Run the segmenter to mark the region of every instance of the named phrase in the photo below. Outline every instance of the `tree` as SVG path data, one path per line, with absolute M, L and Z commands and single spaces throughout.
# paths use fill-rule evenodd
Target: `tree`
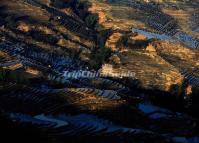
M 5 69 L 1 68 L 0 69 L 0 81 L 5 81 L 6 80 L 7 72 Z
M 110 56 L 111 55 L 111 51 L 110 48 L 102 47 L 98 49 L 99 50 L 94 51 L 90 59 L 92 60 L 88 61 L 91 63 L 89 63 L 91 67 L 95 69 L 99 69 L 103 63 L 107 61 L 107 60 Z
M 85 21 L 88 26 L 88 27 L 93 28 L 94 27 L 95 29 L 97 22 L 98 24 L 98 15 L 96 14 L 89 14 L 85 19 Z
M 89 2 L 83 2 L 78 0 L 76 4 L 76 7 L 75 7 L 78 14 L 84 21 L 85 19 L 89 14 L 88 9 L 90 7 Z

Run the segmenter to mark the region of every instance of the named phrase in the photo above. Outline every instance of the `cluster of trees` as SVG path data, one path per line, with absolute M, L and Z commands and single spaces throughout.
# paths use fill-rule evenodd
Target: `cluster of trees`
M 98 69 L 102 66 L 101 65 L 107 61 L 111 54 L 111 52 L 110 48 L 107 48 L 103 46 L 104 47 L 101 47 L 92 52 L 91 57 L 91 61 L 90 59 L 89 63 L 91 67 L 92 68 L 97 70 Z
M 76 4 L 75 9 L 79 16 L 84 20 L 88 27 L 93 28 L 95 28 L 97 26 L 98 22 L 99 19 L 97 14 L 93 14 L 88 11 L 89 7 L 91 6 L 89 2 L 85 1 L 83 2 L 79 0 L 76 2 Z
M 85 53 L 82 55 L 81 53 L 81 56 L 85 57 L 89 57 L 89 58 L 88 62 L 91 68 L 95 69 L 99 69 L 104 62 L 107 61 L 107 60 L 111 54 L 111 50 L 110 49 L 105 47 L 105 41 L 107 37 L 110 32 L 109 30 L 101 30 L 97 32 L 97 37 L 96 39 L 97 47 L 94 49 L 89 53 Z M 94 14 L 89 12 L 88 10 L 91 5 L 90 4 L 88 1 L 83 1 L 77 0 L 75 7 L 76 12 L 81 18 L 81 19 L 85 21 L 86 25 L 90 28 L 94 29 L 94 30 L 98 29 L 102 29 L 100 25 L 98 23 L 99 18 L 98 14 Z
M 88 10 L 90 6 L 90 3 L 88 2 L 83 2 L 79 0 L 77 0 L 77 1 L 74 8 L 77 14 L 78 14 L 84 21 L 86 17 L 90 14 Z
M 105 48 L 105 44 L 106 40 L 111 33 L 113 31 L 110 29 L 106 29 L 108 30 L 103 30 L 99 32 L 98 33 L 96 41 L 98 46 L 98 48 L 94 49 L 91 54 L 90 57 L 91 61 L 90 59 L 89 63 L 91 67 L 91 68 L 95 69 L 99 69 L 104 62 L 108 61 L 108 60 L 112 53 L 110 48 L 106 47 Z
M 98 25 L 98 21 L 99 19 L 97 14 L 88 14 L 85 19 L 85 21 L 88 27 L 93 28 L 95 28 L 95 30 Z
M 102 29 L 98 22 L 99 19 L 98 14 L 96 14 L 90 13 L 88 10 L 90 6 L 91 8 L 91 4 L 89 1 L 73 0 L 67 0 L 69 1 L 63 0 L 64 1 L 58 0 L 53 0 L 52 3 L 53 6 L 61 8 L 69 6 L 73 8 L 74 12 L 84 21 L 89 28 L 94 29 Z M 97 33 L 97 36 L 96 41 L 98 46 L 90 52 L 85 50 L 85 51 L 80 52 L 78 55 L 80 59 L 84 59 L 83 60 L 88 62 L 91 67 L 91 68 L 98 69 L 109 57 L 111 53 L 111 52 L 108 47 L 107 49 L 104 45 L 105 45 L 104 43 L 106 39 L 108 34 L 111 31 L 101 31 Z M 50 41 L 52 40 L 53 42 L 53 39 L 49 39 Z M 37 34 L 38 36 L 38 33 Z

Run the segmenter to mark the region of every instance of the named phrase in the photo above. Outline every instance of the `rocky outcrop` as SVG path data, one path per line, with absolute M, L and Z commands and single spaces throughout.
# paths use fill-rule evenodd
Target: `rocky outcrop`
M 155 47 L 151 44 L 150 44 L 146 47 L 146 51 L 150 53 L 156 53 L 156 51 Z
M 19 22 L 17 27 L 17 31 L 18 30 L 22 32 L 26 33 L 30 32 L 31 28 L 31 26 L 23 22 Z
M 122 34 L 118 32 L 115 32 L 113 33 L 108 37 L 106 42 L 105 45 L 106 47 L 111 49 L 113 51 L 117 51 L 118 49 L 117 50 L 117 45 L 119 41 L 122 36 Z
M 121 64 L 121 61 L 119 56 L 115 54 L 113 55 L 109 58 L 110 62 L 114 62 L 112 63 L 116 65 L 118 64 Z

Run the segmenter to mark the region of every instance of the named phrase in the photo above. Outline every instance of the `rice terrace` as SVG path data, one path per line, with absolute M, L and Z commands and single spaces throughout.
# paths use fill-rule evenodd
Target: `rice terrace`
M 0 0 L 0 120 L 1 142 L 5 142 L 48 143 L 199 143 L 199 14 L 199 0 Z

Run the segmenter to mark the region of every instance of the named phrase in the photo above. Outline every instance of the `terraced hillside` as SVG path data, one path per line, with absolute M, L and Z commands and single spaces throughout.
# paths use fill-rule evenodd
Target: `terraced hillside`
M 9 136 L 13 138 L 6 138 L 7 141 L 13 140 L 23 142 L 47 142 L 51 143 L 78 142 L 99 142 L 166 143 L 199 143 L 199 117 L 197 112 L 199 100 L 198 96 L 199 90 L 199 37 L 197 27 L 199 23 L 198 8 L 199 3 L 195 1 L 184 2 L 178 1 L 144 1 L 121 0 L 115 1 L 89 0 L 0 0 L 0 126 L 4 136 Z M 86 72 L 86 76 L 79 75 Z

